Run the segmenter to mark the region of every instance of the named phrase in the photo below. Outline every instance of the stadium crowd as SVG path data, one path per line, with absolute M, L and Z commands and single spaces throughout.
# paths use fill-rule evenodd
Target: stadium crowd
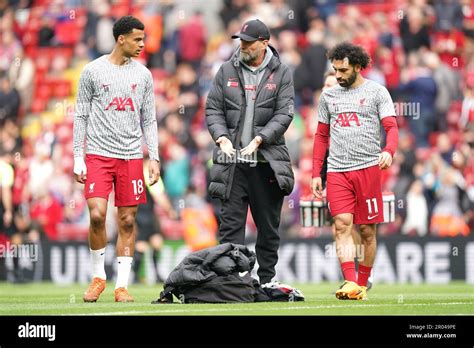
M 299 200 L 310 196 L 313 138 L 317 125 L 316 108 L 325 72 L 330 69 L 325 54 L 335 44 L 346 40 L 363 46 L 372 58 L 372 64 L 362 75 L 386 86 L 395 100 L 400 130 L 400 141 L 394 164 L 383 176 L 384 190 L 396 193 L 397 221 L 380 226 L 380 234 L 432 235 L 445 236 L 469 235 L 474 227 L 474 2 L 470 0 L 353 1 L 271 0 L 224 0 L 202 1 L 156 0 L 141 1 L 75 0 L 0 0 L 0 173 L 3 208 L 3 233 L 10 237 L 26 231 L 32 239 L 69 240 L 86 238 L 89 220 L 82 186 L 73 180 L 72 130 L 74 103 L 81 70 L 86 63 L 110 51 L 113 46 L 112 25 L 117 18 L 131 13 L 145 23 L 146 45 L 140 59 L 152 72 L 154 79 L 163 182 L 155 196 L 167 196 L 167 201 L 154 207 L 165 238 L 179 239 L 200 231 L 212 239 L 217 229 L 213 212 L 219 211 L 218 202 L 210 199 L 207 192 L 212 144 L 204 119 L 204 105 L 214 74 L 239 44 L 230 38 L 246 20 L 257 17 L 269 26 L 272 34 L 270 44 L 276 47 L 283 62 L 292 67 L 296 96 L 295 116 L 286 137 L 297 181 L 293 193 L 285 199 L 282 217 L 281 234 L 287 237 L 317 237 L 321 232 L 330 234 L 330 228 L 302 228 L 300 223 Z M 113 209 L 109 209 L 108 234 L 114 235 Z M 256 233 L 249 213 L 248 231 Z

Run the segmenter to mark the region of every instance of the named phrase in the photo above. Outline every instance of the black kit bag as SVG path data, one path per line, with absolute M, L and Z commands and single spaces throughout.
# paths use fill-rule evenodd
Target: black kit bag
M 247 272 L 242 278 L 237 272 L 226 276 L 219 276 L 207 282 L 201 284 L 197 287 L 192 287 L 188 289 L 182 289 L 182 293 L 176 297 L 183 303 L 241 303 L 254 302 L 255 295 L 254 280 Z

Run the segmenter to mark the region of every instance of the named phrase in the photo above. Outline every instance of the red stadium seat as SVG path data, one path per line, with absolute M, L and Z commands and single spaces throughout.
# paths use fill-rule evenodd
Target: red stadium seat
M 44 82 L 42 83 L 37 85 L 35 91 L 35 99 L 40 99 L 47 100 L 52 96 L 53 92 L 53 91 L 50 84 L 46 82 Z
M 59 43 L 66 45 L 73 45 L 77 43 L 82 35 L 81 28 L 76 24 L 76 20 L 70 20 L 66 21 L 58 22 L 55 27 L 55 36 Z
M 50 80 L 50 82 L 52 86 L 53 92 L 53 96 L 57 98 L 63 98 L 69 96 L 70 96 L 72 87 L 71 85 L 71 81 L 62 79 L 58 79 L 60 80 Z
M 44 99 L 36 98 L 35 98 L 32 103 L 31 106 L 31 110 L 29 110 L 33 113 L 39 113 L 45 111 L 47 106 L 48 101 Z

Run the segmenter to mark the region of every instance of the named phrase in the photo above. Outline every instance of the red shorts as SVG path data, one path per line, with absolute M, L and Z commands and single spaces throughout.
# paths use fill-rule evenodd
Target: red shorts
M 115 206 L 133 206 L 146 203 L 145 185 L 143 173 L 143 159 L 130 159 L 130 160 L 111 158 L 97 155 L 87 154 L 86 156 L 87 178 L 85 182 L 85 198 L 103 198 L 108 200 L 113 185 L 115 190 Z
M 328 207 L 333 217 L 339 214 L 346 213 L 352 213 L 354 216 L 354 224 L 372 224 L 384 222 L 383 204 L 381 184 L 381 171 L 377 165 L 359 170 L 344 172 L 329 172 L 327 175 L 327 195 Z

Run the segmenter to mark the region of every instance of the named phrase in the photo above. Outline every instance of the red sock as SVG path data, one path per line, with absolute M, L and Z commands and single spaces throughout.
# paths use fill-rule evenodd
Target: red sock
M 345 280 L 350 281 L 357 282 L 357 279 L 355 269 L 355 265 L 354 261 L 347 261 L 349 262 L 345 262 L 341 263 L 341 269 Z
M 361 286 L 367 286 L 367 285 L 368 277 L 369 279 L 371 273 L 372 267 L 361 265 L 363 264 L 359 264 L 358 275 L 358 285 Z

